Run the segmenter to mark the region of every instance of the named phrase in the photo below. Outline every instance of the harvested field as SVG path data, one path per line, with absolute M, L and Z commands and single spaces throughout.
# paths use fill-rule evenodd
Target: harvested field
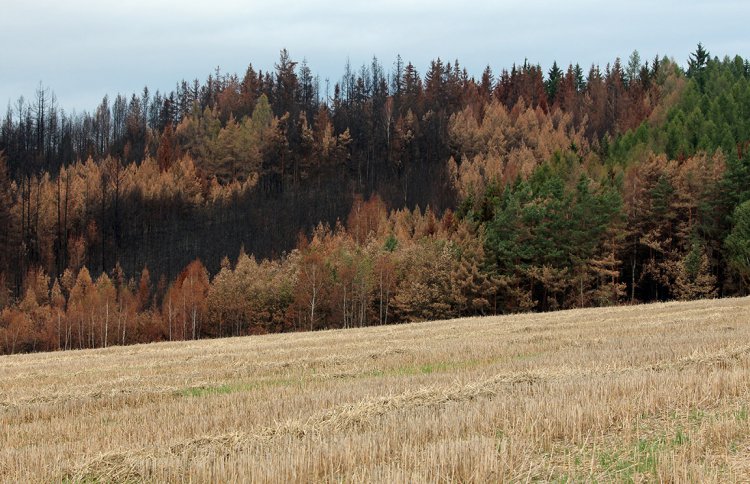
M 661 481 L 725 482 L 750 480 L 750 299 L 744 298 L 454 320 L 395 326 L 124 347 L 95 350 L 0 357 L 0 480 L 17 482 L 60 481 L 336 482 Z

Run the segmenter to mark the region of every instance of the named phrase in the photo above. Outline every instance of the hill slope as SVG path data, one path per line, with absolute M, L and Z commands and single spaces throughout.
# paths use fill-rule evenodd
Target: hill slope
M 750 408 L 750 299 L 746 298 L 458 320 L 370 328 L 0 357 L 0 481 L 104 480 L 289 481 L 497 481 L 537 479 L 703 481 L 737 481 L 750 474 Z

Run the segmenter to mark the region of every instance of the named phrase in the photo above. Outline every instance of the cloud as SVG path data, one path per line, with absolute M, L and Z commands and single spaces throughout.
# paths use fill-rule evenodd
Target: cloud
M 287 47 L 295 60 L 307 58 L 313 71 L 335 82 L 341 75 L 347 58 L 355 65 L 368 62 L 375 54 L 388 69 L 398 53 L 424 71 L 432 58 L 457 59 L 476 76 L 489 63 L 496 72 L 527 59 L 548 68 L 552 61 L 604 64 L 638 49 L 644 58 L 667 53 L 683 61 L 700 39 L 714 54 L 747 55 L 750 45 L 744 24 L 750 9 L 740 1 L 652 2 L 641 0 L 607 4 L 590 0 L 553 1 L 549 0 L 505 1 L 385 0 L 381 2 L 332 0 L 290 0 L 280 4 L 267 1 L 216 0 L 209 2 L 130 0 L 111 2 L 87 0 L 21 2 L 12 0 L 0 18 L 0 63 L 4 69 L 0 81 L 0 104 L 21 95 L 30 96 L 40 80 L 55 91 L 64 108 L 91 109 L 105 93 L 140 91 L 146 83 L 154 90 L 171 90 L 180 79 L 204 78 L 219 64 L 225 72 L 243 72 L 250 61 L 259 69 L 272 69 L 281 48 Z

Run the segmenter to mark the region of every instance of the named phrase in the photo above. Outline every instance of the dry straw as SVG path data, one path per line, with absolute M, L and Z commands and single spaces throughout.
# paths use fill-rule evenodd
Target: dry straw
M 100 482 L 473 482 L 564 481 L 744 482 L 750 477 L 750 299 L 717 300 L 446 321 L 408 325 L 139 346 L 86 351 L 1 357 L 0 365 L 0 480 L 10 482 L 51 481 Z

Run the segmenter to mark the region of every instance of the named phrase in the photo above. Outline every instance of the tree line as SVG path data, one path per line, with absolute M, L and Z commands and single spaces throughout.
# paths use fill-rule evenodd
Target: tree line
M 750 64 L 741 58 L 713 58 L 700 44 L 684 69 L 666 57 L 643 63 L 635 51 L 624 67 L 618 59 L 602 71 L 593 65 L 586 76 L 579 65 L 544 70 L 527 62 L 494 76 L 489 66 L 476 80 L 456 63 L 433 61 L 424 77 L 399 59 L 387 74 L 377 60 L 355 71 L 347 65 L 342 80 L 324 93 L 306 63 L 296 64 L 283 50 L 274 72 L 260 73 L 249 67 L 243 78 L 216 72 L 204 84 L 183 82 L 170 95 L 117 96 L 111 108 L 106 97 L 93 115 L 69 117 L 56 111 L 54 97 L 41 88 L 31 106 L 21 101 L 7 115 L 0 133 L 0 302 L 0 344 L 5 352 L 104 346 L 113 344 L 377 324 L 458 316 L 745 294 L 750 273 L 748 146 L 750 115 Z M 233 263 L 224 256 L 240 253 Z

